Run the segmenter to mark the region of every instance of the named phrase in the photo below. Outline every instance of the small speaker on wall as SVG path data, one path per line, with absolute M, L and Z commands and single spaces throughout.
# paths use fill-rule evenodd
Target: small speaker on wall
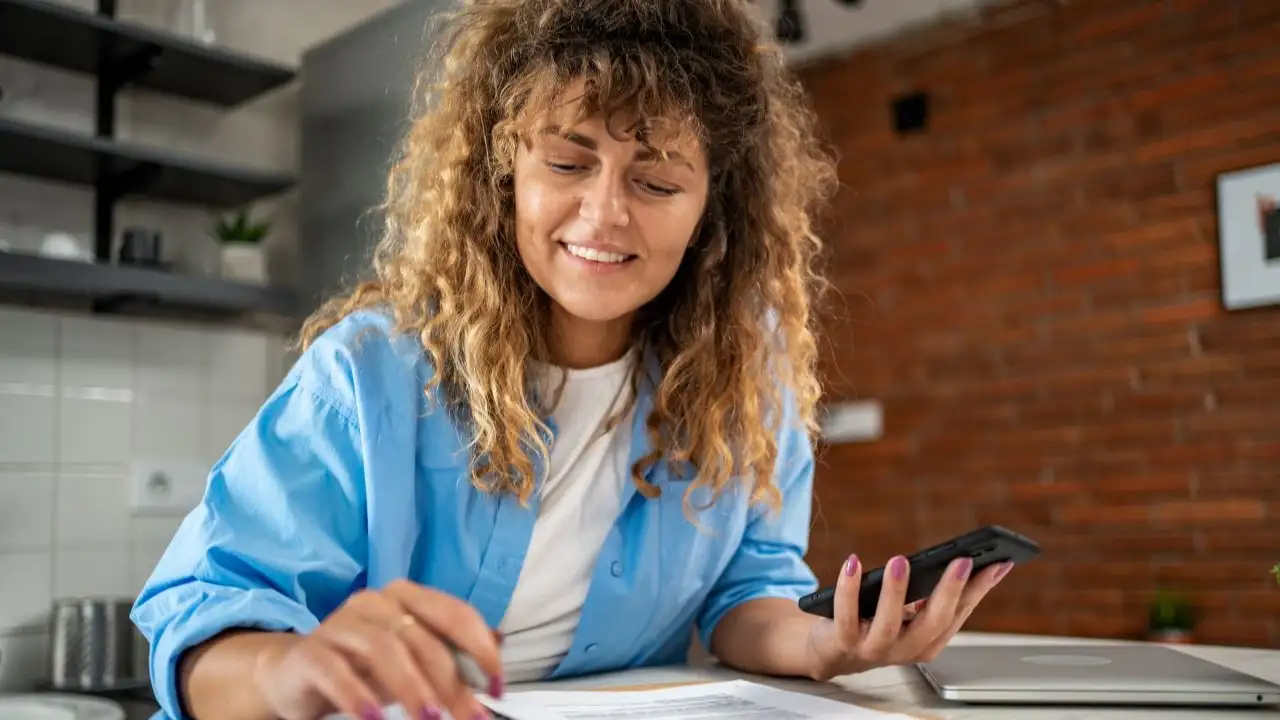
M 898 96 L 892 100 L 891 107 L 892 117 L 895 131 L 901 134 L 905 134 L 923 131 L 927 127 L 929 112 L 929 98 L 927 94 L 922 92 L 914 92 Z

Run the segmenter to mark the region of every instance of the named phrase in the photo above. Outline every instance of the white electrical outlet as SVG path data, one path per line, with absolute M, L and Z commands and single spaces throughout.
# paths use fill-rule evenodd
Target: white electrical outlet
M 870 441 L 880 438 L 883 432 L 883 408 L 879 401 L 868 400 L 832 404 L 826 407 L 821 426 L 823 440 L 831 443 L 860 442 Z
M 203 464 L 191 462 L 137 461 L 133 465 L 131 506 L 136 513 L 185 513 L 199 503 L 205 489 L 209 468 Z

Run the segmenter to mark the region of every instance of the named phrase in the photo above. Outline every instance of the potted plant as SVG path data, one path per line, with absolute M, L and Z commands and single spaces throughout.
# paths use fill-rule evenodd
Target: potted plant
M 214 238 L 220 243 L 221 255 L 221 275 L 226 279 L 261 285 L 267 282 L 266 262 L 263 242 L 271 227 L 271 222 L 251 220 L 249 208 L 243 208 L 232 215 L 218 219 L 212 231 Z
M 1152 602 L 1149 615 L 1148 636 L 1151 641 L 1166 643 L 1193 643 L 1195 615 L 1194 609 L 1189 601 L 1182 596 L 1169 590 L 1159 590 Z

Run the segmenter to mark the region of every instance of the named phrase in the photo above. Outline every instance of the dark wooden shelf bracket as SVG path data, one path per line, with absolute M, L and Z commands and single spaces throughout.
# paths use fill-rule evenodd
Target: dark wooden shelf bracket
M 163 49 L 159 45 L 147 44 L 130 54 L 116 59 L 103 57 L 103 70 L 101 74 L 106 91 L 113 95 L 125 87 L 138 81 L 156 68 L 162 57 Z
M 149 44 L 123 57 L 112 57 L 111 43 L 104 42 L 99 49 L 99 71 L 97 75 L 95 134 L 102 139 L 115 139 L 116 100 L 120 90 L 152 70 L 161 54 L 160 46 Z M 139 165 L 121 172 L 111 166 L 108 159 L 99 157 L 95 185 L 95 230 L 94 253 L 99 262 L 110 260 L 114 234 L 114 210 L 117 202 L 133 189 L 146 182 L 153 182 L 159 173 L 159 166 Z M 116 0 L 98 0 L 96 13 L 113 19 L 116 15 Z

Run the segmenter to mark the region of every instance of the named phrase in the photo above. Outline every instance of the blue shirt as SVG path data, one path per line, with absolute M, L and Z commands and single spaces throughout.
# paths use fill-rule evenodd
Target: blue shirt
M 417 338 L 394 334 L 385 315 L 362 310 L 329 329 L 307 350 L 212 469 L 202 501 L 184 520 L 139 596 L 130 616 L 150 642 L 151 678 L 163 715 L 182 718 L 176 665 L 183 651 L 233 626 L 307 633 L 356 591 L 404 577 L 465 599 L 495 628 L 511 599 L 535 521 L 538 503 L 523 508 L 516 497 L 485 495 L 468 482 L 465 438 L 440 403 L 429 402 L 423 390 L 432 368 Z M 663 491 L 658 499 L 646 499 L 629 482 L 619 516 L 600 550 L 572 647 L 551 678 L 622 668 L 684 662 L 695 626 L 705 646 L 723 614 L 749 598 L 798 597 L 816 588 L 816 578 L 804 561 L 810 523 L 813 461 L 809 437 L 793 422 L 789 403 L 780 434 L 776 480 L 784 496 L 781 513 L 748 501 L 746 490 L 730 491 L 691 522 L 683 503 L 690 473 L 669 473 L 666 463 L 655 463 L 647 478 Z M 642 383 L 632 429 L 632 463 L 649 450 L 644 423 L 653 397 Z M 694 508 L 703 506 L 709 495 L 694 493 Z

